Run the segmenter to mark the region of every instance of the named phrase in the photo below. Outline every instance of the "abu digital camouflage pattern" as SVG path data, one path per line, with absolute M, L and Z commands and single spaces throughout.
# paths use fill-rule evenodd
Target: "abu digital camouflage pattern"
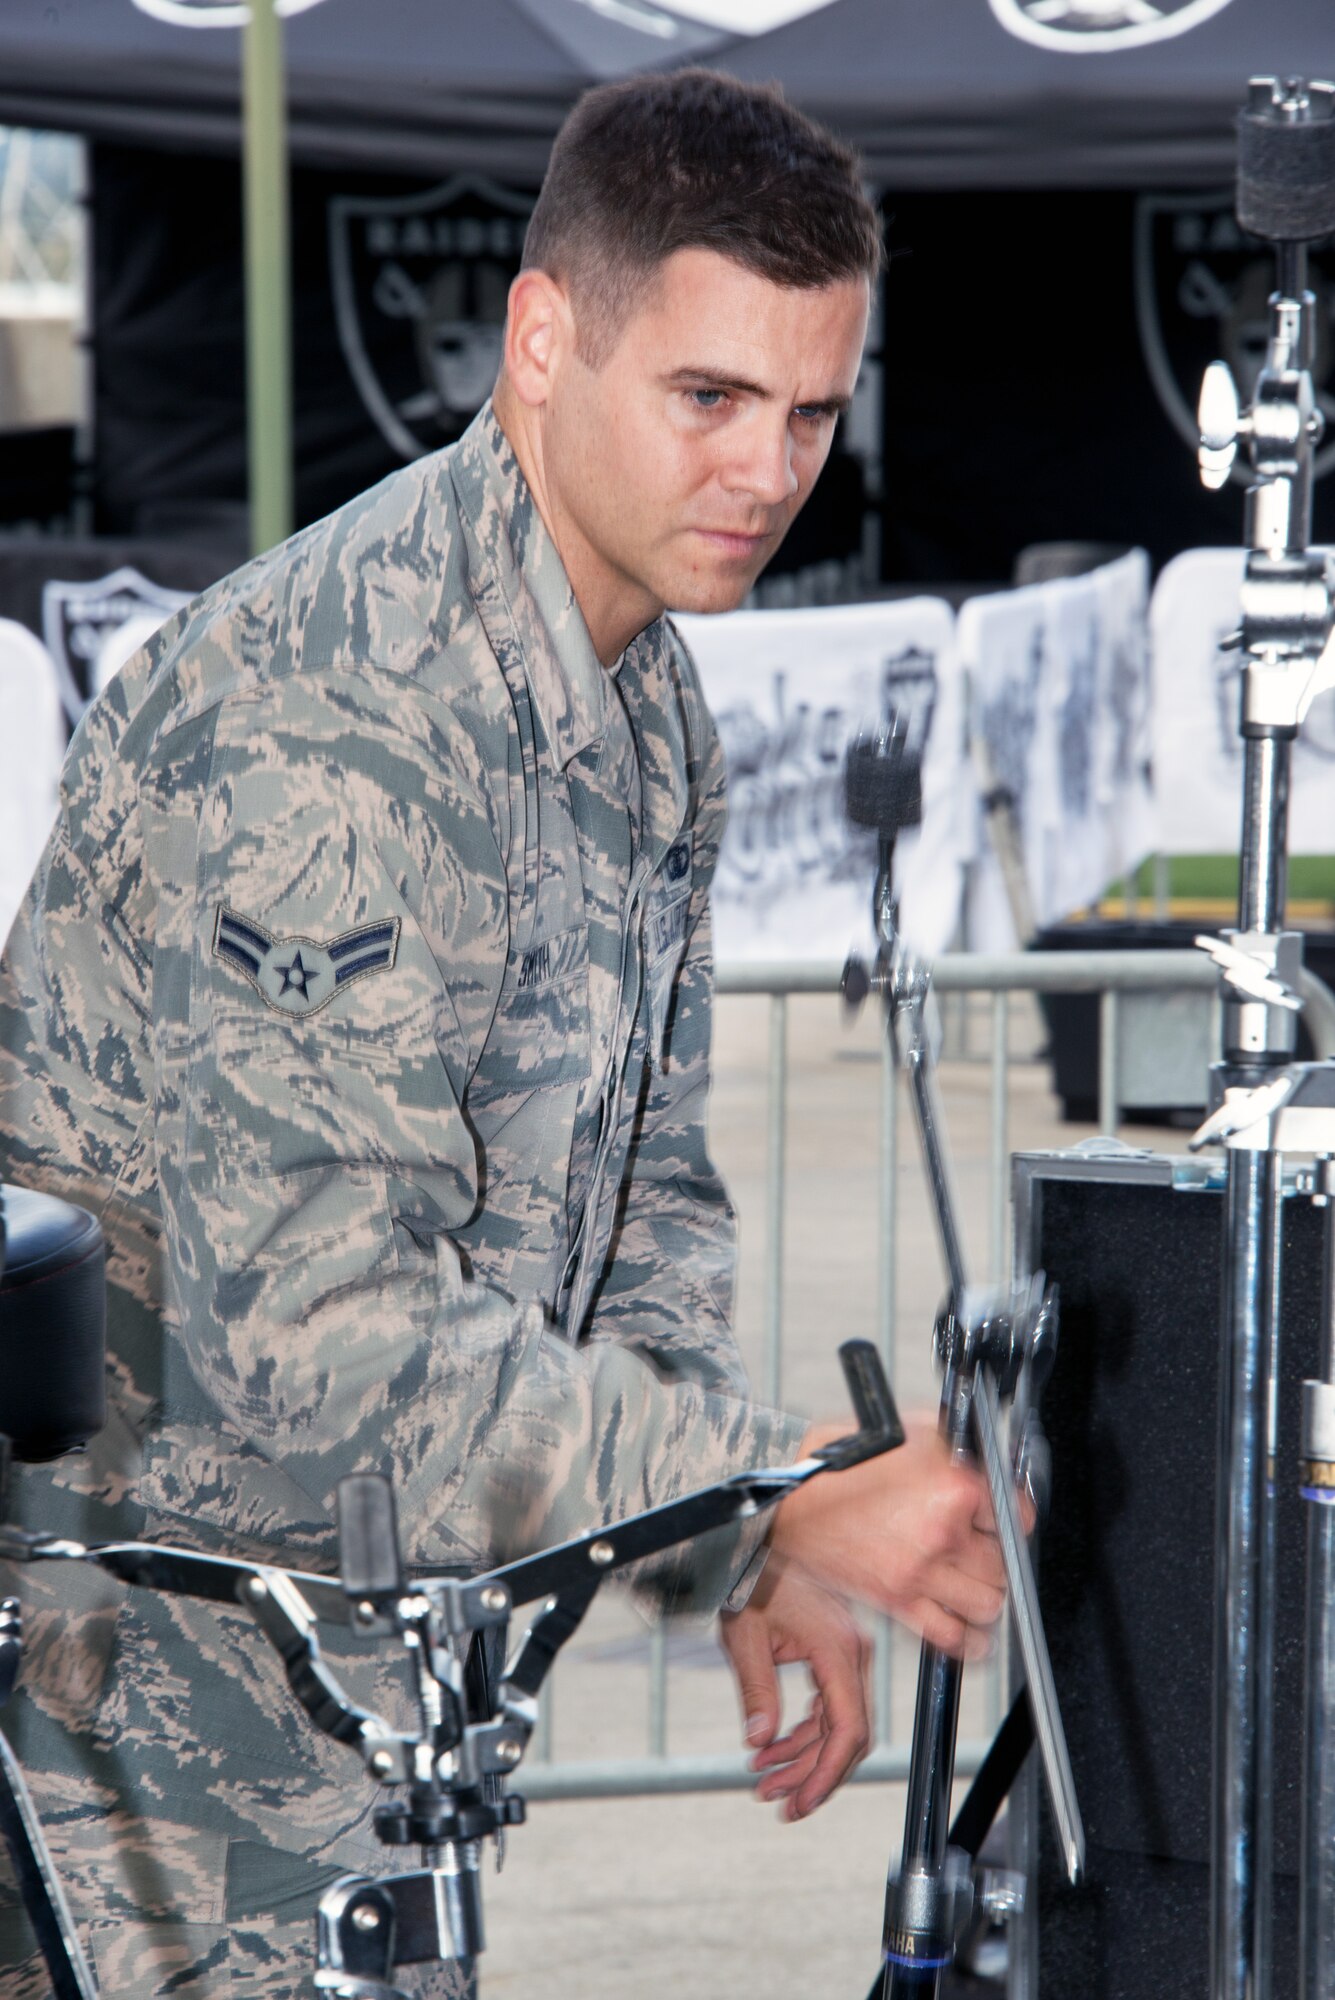
M 733 1218 L 705 1148 L 711 979 L 707 897 L 723 823 L 723 763 L 688 658 L 664 620 L 633 642 L 614 676 L 599 666 L 559 560 L 489 407 L 457 447 L 412 466 L 184 609 L 120 675 L 80 724 L 66 769 L 60 818 L 0 972 L 0 1096 L 5 1178 L 60 1194 L 100 1215 L 110 1241 L 111 1420 L 90 1452 L 14 1482 L 25 1521 L 89 1538 L 128 1533 L 332 1569 L 336 1481 L 354 1469 L 393 1475 L 408 1559 L 479 1568 L 797 1449 L 801 1424 L 750 1404 L 730 1330 Z M 236 1881 L 285 1883 L 295 1911 L 335 1870 L 368 1865 L 369 1790 L 351 1757 L 309 1729 L 246 1617 L 63 1570 L 9 1580 L 28 1607 L 29 1650 L 14 1730 L 85 1921 L 126 1923 L 110 1993 L 149 1993 L 136 1913 L 163 1921 L 174 1994 L 287 1993 L 291 1966 L 229 1984 L 226 1940 Z M 643 1593 L 711 1609 L 747 1570 L 759 1530 L 725 1533 L 637 1582 Z M 362 1700 L 395 1708 L 392 1670 L 331 1632 L 327 1652 Z M 277 1917 L 261 1892 L 245 1906 L 255 1923 Z

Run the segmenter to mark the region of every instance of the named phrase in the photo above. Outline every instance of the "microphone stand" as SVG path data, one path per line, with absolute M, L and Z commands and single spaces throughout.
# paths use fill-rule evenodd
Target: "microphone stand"
M 898 929 L 893 887 L 893 851 L 898 830 L 921 819 L 920 768 L 894 718 L 881 736 L 854 744 L 845 770 L 848 817 L 878 832 L 879 864 L 873 906 L 879 949 L 871 969 L 852 958 L 845 969 L 842 991 L 851 1006 L 879 992 L 895 1057 L 907 1073 L 948 1283 L 947 1297 L 934 1331 L 941 1374 L 940 1429 L 953 1454 L 982 1464 L 988 1482 L 1032 1717 L 1068 1877 L 1075 1882 L 1084 1868 L 1084 1837 L 1027 1547 L 1015 1497 L 1015 1473 L 1002 1444 L 1000 1402 L 1013 1395 L 1026 1368 L 1030 1384 L 1049 1367 L 1056 1334 L 1056 1300 L 1040 1274 L 1019 1290 L 973 1287 L 968 1277 L 944 1145 L 927 1011 L 931 973 L 908 949 Z M 1008 1871 L 975 1870 L 967 1847 L 951 1845 L 948 1817 L 956 1744 L 962 1664 L 937 1646 L 922 1644 L 901 1864 L 888 1878 L 881 1973 L 873 1990 L 888 2000 L 932 2000 L 977 1911 L 1000 1920 L 1022 1909 L 1024 1883 Z

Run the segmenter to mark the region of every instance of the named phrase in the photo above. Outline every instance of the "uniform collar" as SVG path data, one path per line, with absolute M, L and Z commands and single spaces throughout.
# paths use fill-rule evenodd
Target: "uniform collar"
M 480 558 L 499 586 L 547 737 L 562 768 L 578 753 L 603 735 L 609 688 L 561 559 L 489 399 L 451 454 L 451 476 L 474 543 L 475 565 Z M 485 591 L 474 592 L 485 625 L 489 622 Z

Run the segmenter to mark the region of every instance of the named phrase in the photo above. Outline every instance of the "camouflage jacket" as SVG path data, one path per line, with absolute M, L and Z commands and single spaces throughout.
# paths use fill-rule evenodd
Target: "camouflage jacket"
M 0 974 L 0 1106 L 5 1178 L 58 1192 L 101 1215 L 111 1246 L 112 1422 L 89 1456 L 20 1478 L 26 1518 L 85 1535 L 132 1533 L 331 1566 L 335 1482 L 354 1468 L 392 1473 L 408 1559 L 479 1567 L 686 1491 L 728 1470 L 791 1457 L 802 1426 L 750 1403 L 729 1326 L 734 1225 L 704 1143 L 711 991 L 708 894 L 725 812 L 722 761 L 691 662 L 665 619 L 646 629 L 612 675 L 599 666 L 558 557 L 489 406 L 456 448 L 413 465 L 196 600 L 131 661 L 80 725 L 65 772 L 60 817 Z M 68 1586 L 34 1622 L 29 1686 L 48 1721 L 74 1724 L 124 1767 L 175 1737 L 174 1767 L 220 1770 L 199 1715 L 185 1728 L 172 1649 L 196 1648 L 231 1775 L 308 1757 L 281 1693 L 257 1692 L 261 1643 L 226 1613 L 153 1603 L 80 1578 L 81 1648 L 69 1651 Z M 748 1566 L 759 1530 L 716 1536 L 671 1570 L 670 1587 L 700 1609 L 715 1606 Z

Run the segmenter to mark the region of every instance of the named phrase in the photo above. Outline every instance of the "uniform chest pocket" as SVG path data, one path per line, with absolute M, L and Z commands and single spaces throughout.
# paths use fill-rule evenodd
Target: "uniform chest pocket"
M 487 1041 L 470 1086 L 469 1099 L 579 1081 L 587 1077 L 591 1066 L 587 927 L 581 925 L 510 951 L 502 991 Z
M 670 851 L 667 862 L 646 904 L 644 935 L 646 982 L 649 1010 L 649 1047 L 654 1070 L 662 1069 L 677 977 L 686 951 L 692 881 L 689 847 L 684 841 Z

